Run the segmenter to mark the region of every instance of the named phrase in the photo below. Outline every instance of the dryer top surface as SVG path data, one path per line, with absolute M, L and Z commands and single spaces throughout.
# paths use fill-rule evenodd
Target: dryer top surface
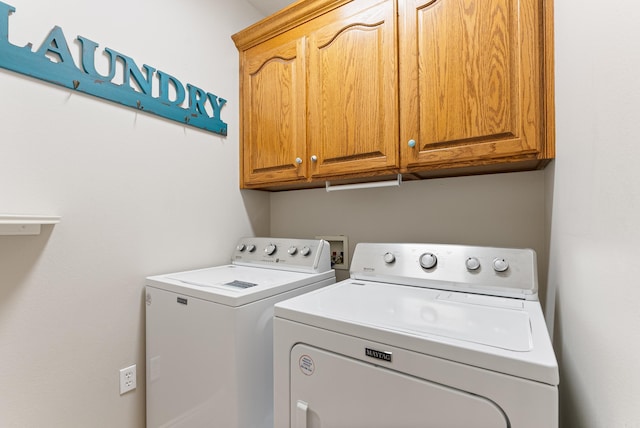
M 539 302 L 508 298 L 368 281 L 349 279 L 313 292 L 276 304 L 275 309 L 276 317 L 370 340 L 508 374 L 552 384 L 558 384 L 558 370 Z

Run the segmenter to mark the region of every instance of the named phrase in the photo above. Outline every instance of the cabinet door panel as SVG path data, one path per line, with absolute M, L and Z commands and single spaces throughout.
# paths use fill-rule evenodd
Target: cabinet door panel
M 243 155 L 243 177 L 245 185 L 257 183 L 304 180 L 306 176 L 306 163 L 296 163 L 297 157 L 301 160 L 306 159 L 305 101 L 304 39 L 298 39 L 278 46 L 277 42 L 260 45 L 246 52 L 243 75 Z
M 434 164 L 479 164 L 496 159 L 517 156 L 535 158 L 539 152 L 543 123 L 542 83 L 540 69 L 540 31 L 537 27 L 539 9 L 536 0 L 402 0 L 404 23 L 401 35 L 401 81 L 403 85 L 401 143 L 404 167 Z M 409 147 L 407 142 L 412 139 L 416 141 L 415 147 Z
M 394 168 L 398 167 L 398 156 L 397 67 L 395 10 L 393 1 L 385 1 L 349 17 L 341 15 L 342 7 L 332 13 L 332 21 L 309 36 L 309 68 L 308 72 L 309 90 L 308 124 L 309 132 L 309 154 L 318 157 L 310 166 L 312 176 L 332 176 Z

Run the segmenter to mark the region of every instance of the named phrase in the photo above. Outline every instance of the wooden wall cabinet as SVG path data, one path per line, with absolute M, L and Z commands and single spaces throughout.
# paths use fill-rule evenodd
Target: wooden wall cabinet
M 401 172 L 406 179 L 537 169 L 545 166 L 554 155 L 552 8 L 551 0 L 302 0 L 233 36 L 240 53 L 241 107 L 241 187 L 273 190 L 323 186 L 326 180 L 371 180 Z
M 445 169 L 451 169 L 453 173 L 494 172 L 509 170 L 535 169 L 544 166 L 554 155 L 553 102 L 551 41 L 551 2 L 538 0 L 401 0 L 400 47 L 401 138 L 400 143 L 403 172 L 411 172 L 420 177 L 446 174 Z
M 305 77 L 304 38 L 299 37 L 288 40 L 269 40 L 246 51 L 244 55 L 242 82 L 243 88 L 241 95 L 242 105 L 241 116 L 241 182 L 248 186 L 261 186 L 265 184 L 280 182 L 304 182 L 307 177 L 307 168 L 303 161 L 307 159 L 306 144 L 307 135 L 306 126 L 306 81 Z

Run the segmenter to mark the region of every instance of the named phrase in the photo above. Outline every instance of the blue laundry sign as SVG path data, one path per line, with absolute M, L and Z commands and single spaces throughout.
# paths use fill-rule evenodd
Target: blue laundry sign
M 76 37 L 81 47 L 79 66 L 74 61 L 62 29 L 56 26 L 51 30 L 40 47 L 34 51 L 31 43 L 21 47 L 9 43 L 9 16 L 17 10 L 13 7 L 0 1 L 0 67 L 124 105 L 142 111 L 225 136 L 227 135 L 227 124 L 221 120 L 221 112 L 226 100 L 188 83 L 184 85 L 174 76 L 145 64 L 140 69 L 132 58 L 107 47 L 103 50 L 109 61 L 109 70 L 106 76 L 99 74 L 95 66 L 95 60 L 98 43 L 81 36 Z M 121 70 L 122 83 L 114 82 L 117 69 Z

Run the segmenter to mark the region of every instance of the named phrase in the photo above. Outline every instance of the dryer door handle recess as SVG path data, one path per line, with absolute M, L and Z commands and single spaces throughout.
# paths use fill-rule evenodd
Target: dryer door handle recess
M 307 428 L 307 417 L 308 403 L 298 399 L 296 407 L 296 423 L 295 428 Z

